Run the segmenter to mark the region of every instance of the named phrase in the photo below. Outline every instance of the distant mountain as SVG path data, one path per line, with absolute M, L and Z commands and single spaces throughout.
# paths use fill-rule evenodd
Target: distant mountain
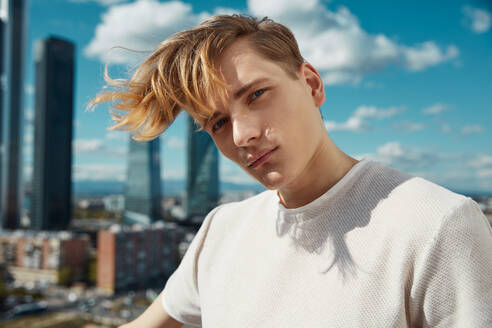
M 73 182 L 74 187 L 73 191 L 76 196 L 99 196 L 113 194 L 124 194 L 125 182 L 115 181 L 100 181 L 83 180 Z M 161 181 L 161 189 L 166 196 L 175 195 L 184 193 L 186 186 L 185 180 L 177 180 L 174 179 L 170 180 Z M 258 184 L 257 185 L 241 184 L 226 182 L 220 182 L 220 192 L 241 191 L 251 191 L 260 192 L 264 190 L 262 186 Z

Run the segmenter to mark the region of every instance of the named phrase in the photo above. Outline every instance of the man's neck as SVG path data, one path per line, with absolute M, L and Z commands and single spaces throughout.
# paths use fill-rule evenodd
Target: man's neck
M 322 195 L 338 182 L 358 161 L 344 153 L 328 137 L 325 141 L 319 148 L 317 152 L 310 161 L 301 175 L 297 178 L 295 182 L 278 190 L 278 195 L 283 206 L 287 208 L 297 208 L 308 204 Z

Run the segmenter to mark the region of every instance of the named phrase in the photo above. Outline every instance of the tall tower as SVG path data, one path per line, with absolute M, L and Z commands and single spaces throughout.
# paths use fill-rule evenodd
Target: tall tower
M 44 40 L 38 40 L 35 45 L 35 55 L 36 74 L 34 159 L 33 178 L 31 228 L 42 230 L 64 230 L 68 228 L 71 218 L 71 175 L 72 153 L 74 82 L 74 43 L 57 38 L 51 37 Z
M 137 223 L 148 224 L 163 218 L 160 204 L 161 200 L 160 156 L 160 146 L 159 137 L 147 142 L 139 142 L 130 138 L 128 158 L 127 179 L 125 190 L 125 207 L 124 218 L 127 223 Z
M 21 191 L 20 187 L 22 167 L 21 152 L 21 133 L 23 113 L 22 103 L 23 89 L 23 66 L 25 50 L 25 1 L 23 0 L 8 0 L 8 30 L 7 41 L 9 54 L 8 57 L 8 101 L 7 138 L 5 145 L 6 157 L 5 177 L 2 182 L 5 188 L 2 194 L 4 198 L 2 212 L 2 227 L 8 229 L 15 229 L 19 226 L 20 216 L 20 205 Z
M 3 166 L 5 157 L 4 140 L 3 136 L 4 98 L 6 83 L 6 77 L 4 68 L 5 54 L 6 49 L 5 44 L 5 39 L 8 15 L 8 4 L 7 0 L 0 0 L 0 230 L 2 226 L 1 221 L 2 223 L 3 203 L 2 204 L 3 196 L 3 190 L 2 186 L 3 176 Z
M 189 116 L 188 121 L 187 154 L 187 174 L 186 197 L 186 213 L 188 220 L 198 216 L 202 218 L 217 205 L 219 194 L 218 167 L 218 151 L 211 137 L 204 131 L 196 131 L 196 126 L 193 119 Z

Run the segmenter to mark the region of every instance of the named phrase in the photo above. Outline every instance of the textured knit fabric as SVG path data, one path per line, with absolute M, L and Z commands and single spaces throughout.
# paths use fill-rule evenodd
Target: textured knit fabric
M 420 178 L 401 173 L 376 162 L 362 159 L 337 184 L 316 200 L 298 209 L 286 209 L 280 203 L 275 191 L 267 191 L 243 201 L 220 206 L 207 216 L 177 269 L 165 284 L 163 306 L 170 315 L 180 322 L 210 328 L 388 327 L 492 327 L 492 229 L 475 201 Z

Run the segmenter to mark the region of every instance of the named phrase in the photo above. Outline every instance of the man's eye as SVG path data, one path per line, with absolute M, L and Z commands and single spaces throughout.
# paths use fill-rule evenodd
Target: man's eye
M 260 89 L 256 91 L 251 95 L 251 101 L 255 100 L 257 98 L 262 95 L 265 91 L 265 89 Z
M 227 119 L 225 118 L 223 118 L 219 120 L 212 126 L 212 130 L 214 133 L 217 132 L 226 122 L 227 124 Z

